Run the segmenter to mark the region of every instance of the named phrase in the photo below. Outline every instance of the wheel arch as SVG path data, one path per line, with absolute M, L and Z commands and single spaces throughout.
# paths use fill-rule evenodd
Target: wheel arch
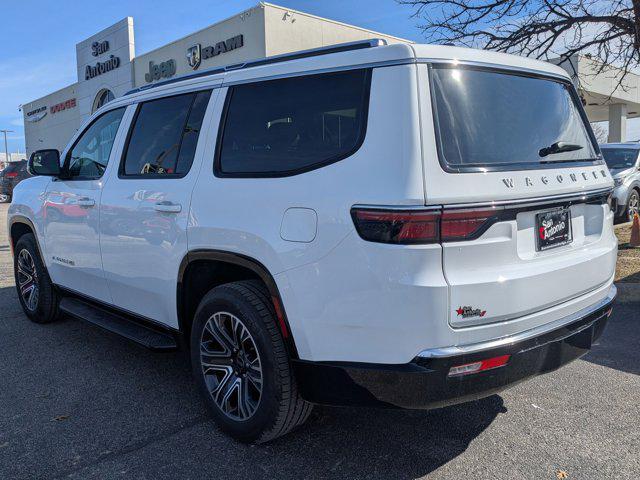
M 280 293 L 274 278 L 266 267 L 259 261 L 251 257 L 233 252 L 211 249 L 196 249 L 188 252 L 184 257 L 179 267 L 176 296 L 178 327 L 184 339 L 188 343 L 191 325 L 197 304 L 190 299 L 190 290 L 191 284 L 196 278 L 196 267 L 204 265 L 223 269 L 225 273 L 224 280 L 205 283 L 202 288 L 203 294 L 218 285 L 241 279 L 258 279 L 264 284 L 268 291 L 276 313 L 279 328 L 288 351 L 290 358 L 299 358 Z M 216 270 L 208 272 L 216 275 Z
M 44 267 L 46 270 L 47 268 L 46 263 L 37 233 L 36 229 L 32 221 L 27 217 L 20 215 L 16 215 L 10 218 L 8 233 L 12 251 L 13 251 L 17 242 L 24 234 L 31 233 L 33 234 L 36 242 L 36 246 Z

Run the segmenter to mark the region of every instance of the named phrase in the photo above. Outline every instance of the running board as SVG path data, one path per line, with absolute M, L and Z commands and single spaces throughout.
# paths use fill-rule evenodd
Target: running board
M 154 351 L 169 351 L 176 350 L 178 347 L 176 340 L 170 333 L 166 333 L 150 328 L 135 321 L 123 315 L 115 313 L 78 298 L 70 297 L 63 297 L 60 302 L 59 307 L 60 310 L 72 316 L 90 323 L 110 332 L 117 334 Z

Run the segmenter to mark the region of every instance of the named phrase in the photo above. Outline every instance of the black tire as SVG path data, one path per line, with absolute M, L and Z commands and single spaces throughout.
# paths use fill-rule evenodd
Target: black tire
M 283 339 L 277 325 L 275 313 L 267 289 L 258 281 L 240 281 L 219 286 L 208 292 L 201 301 L 195 315 L 191 335 L 191 361 L 194 377 L 215 420 L 222 430 L 237 440 L 248 443 L 264 443 L 283 435 L 305 422 L 313 407 L 300 397 Z M 209 375 L 206 379 L 201 354 L 201 341 L 217 342 L 211 334 L 212 321 L 228 318 L 230 322 L 233 315 L 238 320 L 251 336 L 247 350 L 252 350 L 260 365 L 262 389 L 258 400 L 253 402 L 254 413 L 244 419 L 232 418 L 233 412 L 225 412 L 214 399 L 215 394 L 226 390 L 219 385 L 230 385 L 231 379 L 243 380 L 234 375 L 238 363 L 233 363 L 234 373 L 211 373 L 212 369 L 206 368 Z M 223 404 L 234 406 L 230 395 L 228 402 Z M 242 353 L 241 363 L 249 363 Z M 206 343 L 207 347 L 213 349 L 212 343 Z M 223 375 L 221 381 L 213 377 Z M 240 395 L 241 385 L 236 392 Z M 236 414 L 241 415 L 239 406 Z
M 637 190 L 633 189 L 629 195 L 623 216 L 623 220 L 626 222 L 633 221 L 633 213 L 640 213 L 639 209 L 640 205 L 640 195 Z
M 20 237 L 14 248 L 14 274 L 18 297 L 24 312 L 31 321 L 42 324 L 52 322 L 58 318 L 58 296 L 40 256 L 34 235 L 28 232 Z M 31 280 L 36 289 L 37 294 L 33 303 L 28 302 L 32 297 L 26 292 L 21 292 L 21 283 L 25 287 L 29 287 L 24 266 L 29 264 L 29 269 L 34 268 L 35 274 Z M 32 265 L 28 258 L 33 260 Z M 18 266 L 22 262 L 22 267 Z

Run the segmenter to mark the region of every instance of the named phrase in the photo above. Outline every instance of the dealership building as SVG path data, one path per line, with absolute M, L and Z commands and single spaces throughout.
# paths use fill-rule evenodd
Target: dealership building
M 130 90 L 174 77 L 225 65 L 231 65 L 258 58 L 364 39 L 381 38 L 390 43 L 410 41 L 266 3 L 260 3 L 254 7 L 147 53 L 136 56 L 133 18 L 128 17 L 76 44 L 77 82 L 41 98 L 22 105 L 27 155 L 41 148 L 55 148 L 62 150 L 81 124 L 99 107 Z M 588 116 L 591 121 L 609 121 L 609 141 L 625 141 L 626 119 L 640 116 L 640 77 L 630 73 L 625 80 L 625 88 L 616 88 L 611 77 L 603 74 L 593 75 L 595 68 L 591 59 L 575 56 L 569 64 L 561 64 L 571 75 L 580 92 Z
M 261 3 L 256 6 L 220 22 L 144 54 L 136 56 L 133 18 L 128 17 L 84 40 L 76 45 L 77 70 L 77 82 L 38 99 L 21 105 L 24 118 L 27 155 L 41 148 L 56 148 L 63 151 L 68 141 L 85 120 L 102 105 L 132 89 L 174 77 L 212 68 L 290 52 L 365 39 L 382 38 L 391 43 L 408 41 L 402 39 L 266 3 Z

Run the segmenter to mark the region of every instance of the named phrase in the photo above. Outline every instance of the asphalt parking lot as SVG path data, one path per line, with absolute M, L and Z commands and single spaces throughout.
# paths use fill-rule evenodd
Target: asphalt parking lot
M 21 311 L 15 292 L 10 254 L 5 228 L 6 204 L 0 207 L 0 479 L 78 478 L 89 479 L 357 478 L 401 479 L 428 478 L 511 479 L 601 479 L 640 478 L 640 303 L 619 303 L 603 338 L 589 355 L 556 372 L 532 380 L 496 396 L 473 403 L 428 412 L 324 408 L 316 408 L 307 424 L 292 434 L 266 446 L 249 447 L 235 442 L 223 435 L 210 420 L 191 381 L 188 366 L 180 353 L 154 354 L 107 333 L 70 318 L 51 325 L 40 326 L 29 322 Z

